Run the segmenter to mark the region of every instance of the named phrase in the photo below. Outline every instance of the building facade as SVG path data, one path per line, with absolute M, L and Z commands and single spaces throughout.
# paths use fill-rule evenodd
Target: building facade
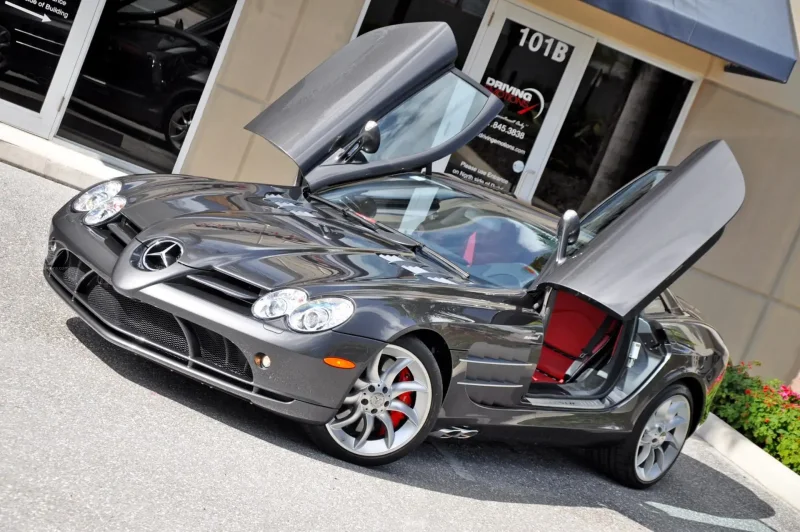
M 172 171 L 233 180 L 288 184 L 297 178 L 293 163 L 261 138 L 245 131 L 242 126 L 318 64 L 357 35 L 390 24 L 431 20 L 447 21 L 459 44 L 458 66 L 508 103 L 492 129 L 438 164 L 436 168 L 492 188 L 507 190 L 538 207 L 557 213 L 571 207 L 582 213 L 650 167 L 677 163 L 703 143 L 720 137 L 729 143 L 744 172 L 748 191 L 744 206 L 715 247 L 676 283 L 673 290 L 696 306 L 722 332 L 735 360 L 761 360 L 760 373 L 792 382 L 800 372 L 800 180 L 800 75 L 796 71 L 786 84 L 726 72 L 727 61 L 578 0 L 198 0 L 194 1 L 140 0 L 112 4 L 102 0 L 60 0 L 41 14 L 70 23 L 72 29 L 46 32 L 8 6 L 0 12 L 0 122 L 58 142 L 87 148 L 130 170 Z M 51 63 L 30 67 L 34 52 Z M 2 48 L 4 31 L 10 34 L 10 47 Z

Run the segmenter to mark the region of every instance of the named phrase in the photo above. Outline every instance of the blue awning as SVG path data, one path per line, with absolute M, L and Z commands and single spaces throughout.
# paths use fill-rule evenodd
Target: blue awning
M 792 21 L 789 0 L 582 0 L 587 3 L 733 63 L 731 71 L 742 73 L 750 71 L 756 75 L 783 83 L 787 82 L 796 61 L 795 32 Z

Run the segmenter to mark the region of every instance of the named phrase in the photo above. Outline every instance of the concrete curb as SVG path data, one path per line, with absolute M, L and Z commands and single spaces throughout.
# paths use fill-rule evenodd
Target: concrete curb
M 96 183 L 124 175 L 128 173 L 110 165 L 97 157 L 22 131 L 0 123 L 0 161 L 40 176 L 77 189 L 84 189 Z
M 800 476 L 792 471 L 713 414 L 710 414 L 706 422 L 697 429 L 695 435 L 704 440 L 752 477 L 762 484 L 766 489 L 800 511 Z
M 100 181 L 98 178 L 32 153 L 18 146 L 0 141 L 0 161 L 39 176 L 79 190 L 86 188 Z

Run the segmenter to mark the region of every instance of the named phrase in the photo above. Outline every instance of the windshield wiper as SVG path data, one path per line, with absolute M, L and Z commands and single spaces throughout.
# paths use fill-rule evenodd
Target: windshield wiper
M 375 230 L 377 222 L 373 223 L 368 220 L 349 207 L 346 207 L 321 197 L 313 194 L 305 196 L 309 199 L 317 201 L 326 205 L 341 213 L 347 217 L 352 219 L 358 222 L 362 225 L 371 229 Z
M 390 226 L 376 220 L 368 219 L 354 210 L 313 194 L 309 194 L 307 198 L 320 202 L 342 213 L 347 216 L 356 220 L 363 225 L 372 229 L 379 229 L 401 238 L 392 241 L 398 244 L 405 246 L 415 252 L 427 255 L 427 256 L 458 275 L 464 279 L 468 279 L 471 275 L 459 266 L 436 251 L 425 244 Z

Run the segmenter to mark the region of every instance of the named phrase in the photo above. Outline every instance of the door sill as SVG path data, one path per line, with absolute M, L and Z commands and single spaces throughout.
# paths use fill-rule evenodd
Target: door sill
M 526 395 L 523 399 L 523 404 L 537 407 L 558 408 L 563 409 L 586 410 L 602 410 L 606 409 L 610 406 L 602 399 L 585 399 L 569 397 L 559 398 L 545 398 Z

